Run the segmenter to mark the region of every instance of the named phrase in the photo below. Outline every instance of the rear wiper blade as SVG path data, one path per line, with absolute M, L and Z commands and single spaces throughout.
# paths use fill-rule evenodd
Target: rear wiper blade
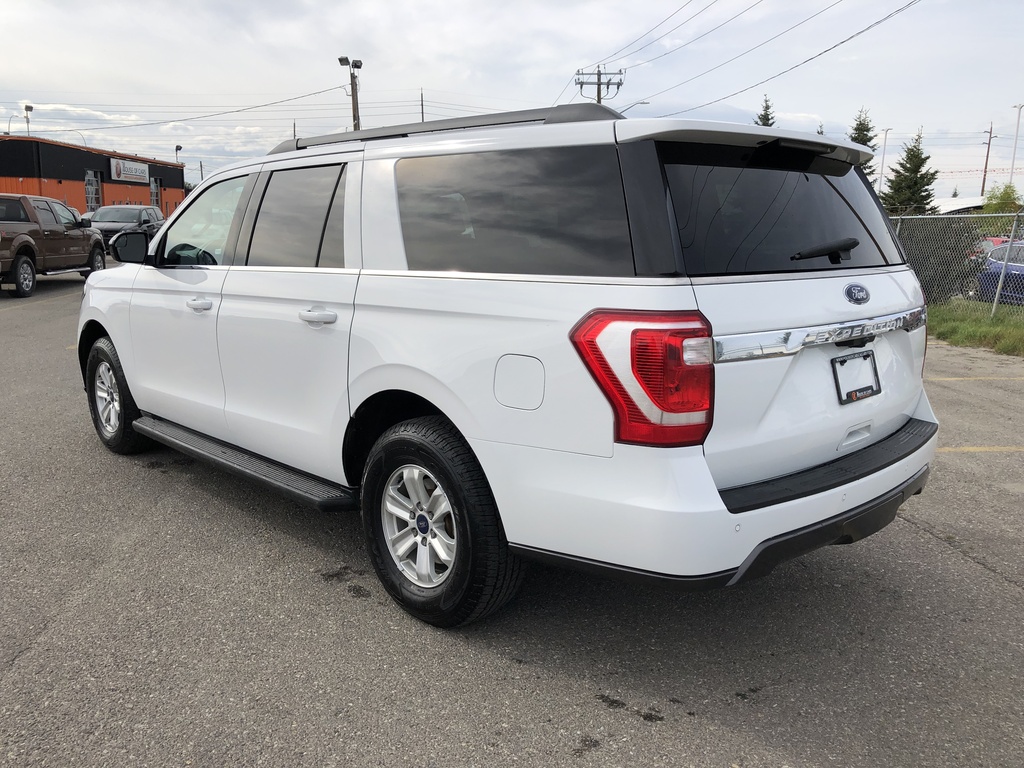
M 832 263 L 838 263 L 840 259 L 848 261 L 851 257 L 850 251 L 859 245 L 859 239 L 851 237 L 841 239 L 824 243 L 820 245 L 797 253 L 790 258 L 794 261 L 829 256 Z

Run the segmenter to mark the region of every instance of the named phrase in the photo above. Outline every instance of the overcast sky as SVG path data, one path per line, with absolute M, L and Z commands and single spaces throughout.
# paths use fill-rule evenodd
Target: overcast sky
M 661 115 L 751 123 L 767 94 L 780 127 L 844 137 L 863 106 L 878 132 L 879 161 L 886 127 L 885 164 L 888 170 L 919 128 L 938 175 L 935 195 L 979 196 L 991 121 L 993 128 L 987 187 L 1008 181 L 1019 104 L 1024 102 L 1024 72 L 1017 47 L 1024 28 L 1024 3 L 1019 0 L 462 0 L 275 0 L 151 0 L 144 2 L 49 0 L 3 0 L 0 18 L 8 40 L 0 84 L 0 130 L 25 135 L 24 104 L 32 104 L 29 131 L 41 137 L 168 160 L 178 155 L 191 182 L 238 158 L 262 155 L 284 139 L 352 129 L 349 71 L 338 64 L 339 55 L 361 60 L 359 99 L 363 128 L 420 120 L 422 102 L 426 119 L 540 107 L 595 98 L 594 87 L 576 88 L 575 71 L 593 72 L 600 63 L 623 86 L 605 102 L 632 117 Z

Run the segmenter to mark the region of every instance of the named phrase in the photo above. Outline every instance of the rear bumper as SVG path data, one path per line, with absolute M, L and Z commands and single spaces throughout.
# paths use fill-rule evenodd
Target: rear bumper
M 827 545 L 854 542 L 879 530 L 892 522 L 901 503 L 924 488 L 937 443 L 937 425 L 928 418 L 915 418 L 885 441 L 801 473 L 739 489 L 718 491 L 700 448 L 659 449 L 617 445 L 614 457 L 593 457 L 484 442 L 470 441 L 491 483 L 511 548 L 522 556 L 630 577 L 673 583 L 689 590 L 723 586 L 766 574 L 779 563 Z M 930 411 L 924 402 L 921 417 Z
M 884 528 L 895 519 L 898 509 L 907 499 L 923 491 L 930 469 L 926 466 L 900 487 L 879 498 L 829 519 L 769 539 L 758 545 L 738 568 L 699 576 L 680 576 L 658 573 L 570 556 L 524 546 L 510 545 L 511 549 L 524 558 L 583 571 L 641 582 L 657 582 L 690 591 L 704 590 L 733 585 L 767 575 L 779 564 L 828 545 L 849 544 L 864 538 Z

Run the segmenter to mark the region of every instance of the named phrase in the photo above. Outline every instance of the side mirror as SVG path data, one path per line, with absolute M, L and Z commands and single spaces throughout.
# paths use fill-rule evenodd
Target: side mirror
M 92 224 L 91 220 L 88 216 L 82 218 L 77 224 L 82 228 L 90 228 Z
M 144 216 L 141 220 L 140 224 L 143 225 L 147 225 L 151 223 L 149 218 Z
M 112 256 L 117 262 L 139 264 L 144 263 L 148 248 L 148 239 L 144 232 L 122 232 L 115 235 L 110 241 L 109 245 Z

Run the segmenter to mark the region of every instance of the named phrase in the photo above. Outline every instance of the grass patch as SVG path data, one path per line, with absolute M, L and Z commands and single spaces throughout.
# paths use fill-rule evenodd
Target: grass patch
M 957 297 L 946 303 L 928 306 L 928 329 L 930 334 L 953 345 L 988 348 L 1002 354 L 1024 357 L 1024 308 L 998 306 L 995 319 L 990 318 L 991 304 Z

